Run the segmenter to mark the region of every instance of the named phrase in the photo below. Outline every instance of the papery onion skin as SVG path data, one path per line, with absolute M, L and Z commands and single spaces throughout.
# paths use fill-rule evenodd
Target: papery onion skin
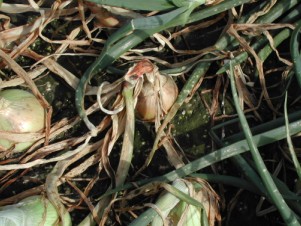
M 161 75 L 159 74 L 158 76 L 160 80 L 161 86 L 161 90 L 152 83 L 146 80 L 143 85 L 143 87 L 139 95 L 136 107 L 137 117 L 144 121 L 154 121 L 156 117 L 160 101 L 161 100 L 163 113 L 166 113 L 171 107 L 175 101 L 178 95 L 178 90 L 177 86 L 172 77 L 168 76 Z M 159 98 L 161 99 L 159 102 Z
M 44 109 L 34 95 L 29 92 L 23 90 L 17 89 L 10 89 L 8 90 L 0 91 L 0 130 L 10 132 L 22 133 L 31 132 L 38 132 L 44 128 L 45 120 L 45 111 Z M 22 151 L 32 145 L 32 142 L 24 142 L 15 144 L 13 151 L 18 152 Z M 3 149 L 9 149 L 14 145 L 10 140 L 0 139 L 0 147 Z

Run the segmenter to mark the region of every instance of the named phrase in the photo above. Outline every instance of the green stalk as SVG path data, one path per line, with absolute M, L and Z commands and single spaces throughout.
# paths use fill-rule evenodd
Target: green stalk
M 242 127 L 249 147 L 257 169 L 259 174 L 266 189 L 286 224 L 290 226 L 295 226 L 300 225 L 298 221 L 294 212 L 289 208 L 278 189 L 275 184 L 265 165 L 263 160 L 261 157 L 257 147 L 253 139 L 252 134 L 247 121 L 245 117 L 244 113 L 240 107 L 237 93 L 235 83 L 233 69 L 232 65 L 230 65 L 230 80 L 232 93 L 235 105 L 240 121 Z
M 241 155 L 238 155 L 234 156 L 230 159 L 235 165 L 239 167 L 239 171 L 250 181 L 251 181 L 252 185 L 256 186 L 256 188 L 260 190 L 261 194 L 267 198 L 267 200 L 273 203 L 273 201 L 270 196 L 263 184 L 260 178 L 253 168 L 253 163 L 251 166 Z M 272 175 L 272 177 L 277 187 L 287 202 L 290 207 L 297 213 L 300 214 L 301 212 L 301 207 L 299 204 L 300 199 L 296 194 L 289 190 L 285 184 L 280 180 Z
M 242 139 L 219 149 L 187 164 L 186 165 L 161 176 L 143 180 L 135 182 L 135 186 L 140 186 L 156 181 L 172 182 L 178 178 L 182 178 L 196 172 L 209 166 L 213 164 L 232 157 L 246 152 L 250 150 L 246 139 Z M 278 127 L 258 134 L 253 137 L 253 140 L 258 147 L 273 143 L 280 140 L 286 138 L 285 127 L 284 125 Z M 301 132 L 301 118 L 289 124 L 289 128 L 290 136 Z M 128 189 L 133 187 L 133 183 L 130 183 L 112 190 L 106 193 L 99 198 L 105 197 L 120 191 Z
M 188 176 L 200 178 L 205 180 L 211 184 L 214 183 L 222 184 L 235 187 L 242 189 L 247 190 L 254 193 L 261 195 L 263 194 L 254 184 L 244 179 L 232 176 L 216 174 L 195 173 L 194 173 Z
M 272 7 L 268 13 L 262 16 L 256 20 L 256 23 L 269 23 L 276 20 L 277 19 L 289 10 L 291 9 L 299 3 L 300 3 L 300 0 L 280 0 Z
M 261 194 L 266 196 L 269 201 L 273 203 L 266 190 L 261 180 L 258 175 L 254 170 L 253 165 L 251 165 L 240 155 L 236 155 L 229 159 L 239 168 L 239 171 L 251 182 L 253 186 L 260 190 Z M 301 208 L 298 202 L 299 197 L 295 193 L 291 192 L 283 182 L 276 177 L 272 176 L 278 188 L 283 196 L 287 201 L 289 205 L 296 213 L 301 214 Z M 285 124 L 284 118 L 278 118 L 278 119 L 265 123 L 251 129 L 254 134 L 262 133 L 264 131 L 282 126 Z M 218 138 L 216 134 L 211 130 L 210 135 L 214 137 L 216 143 L 220 146 L 225 146 L 244 138 L 243 133 L 239 133 L 227 138 L 223 141 Z M 213 129 L 224 127 L 238 121 L 236 120 L 230 120 L 218 125 Z M 293 121 L 300 119 L 300 112 L 295 112 L 289 116 L 290 120 Z M 206 178 L 206 180 L 211 181 Z M 244 187 L 241 188 L 245 189 Z
M 225 138 L 223 141 L 218 138 L 214 131 L 215 130 L 229 125 L 235 123 L 237 123 L 238 119 L 233 119 L 228 121 L 227 121 L 218 125 L 214 126 L 210 132 L 211 137 L 213 133 L 214 141 L 215 142 L 216 142 L 221 146 L 226 146 L 230 144 L 238 141 L 244 139 L 244 134 L 241 132 L 235 134 Z M 251 130 L 253 134 L 257 134 L 265 132 L 284 125 L 285 121 L 284 117 L 280 117 L 275 119 L 256 126 L 252 128 L 251 129 Z M 288 115 L 289 120 L 291 121 L 295 121 L 299 119 L 300 117 L 301 111 L 297 111 Z
M 287 92 L 285 92 L 284 112 L 285 120 L 285 127 L 287 136 L 287 140 L 288 146 L 291 156 L 292 160 L 298 176 L 299 178 L 300 181 L 301 179 L 301 169 L 299 161 L 294 150 L 293 144 L 291 138 L 289 134 L 289 123 L 287 109 Z
M 292 34 L 290 44 L 290 50 L 294 66 L 295 72 L 296 77 L 300 87 L 301 87 L 301 57 L 299 47 L 299 43 L 298 38 L 301 27 L 301 23 L 299 23 L 296 27 Z
M 230 159 L 239 169 L 239 171 L 260 190 L 262 194 L 270 200 L 269 193 L 268 194 L 263 184 L 258 175 L 244 158 L 240 155 L 236 155 Z
M 88 1 L 93 2 L 101 5 L 105 5 L 119 7 L 134 10 L 156 11 L 166 10 L 176 8 L 176 5 L 171 2 L 172 1 L 164 0 L 157 0 L 149 2 L 150 1 L 132 0 L 125 0 L 127 1 L 121 0 L 90 0 Z
M 133 89 L 135 88 L 128 83 L 126 83 L 122 92 L 125 102 L 126 111 L 125 128 L 123 139 L 123 141 L 120 158 L 118 167 L 116 173 L 115 179 L 116 183 L 116 187 L 117 186 L 123 185 L 127 177 L 131 162 L 132 159 L 134 146 L 133 147 L 134 142 L 135 120 L 134 106 Z
M 232 8 L 246 3 L 251 2 L 251 0 L 239 0 L 241 1 L 233 0 L 226 0 L 216 5 L 207 7 L 196 12 L 191 15 L 187 22 L 187 23 L 191 23 L 199 21 L 217 14 L 223 12 Z

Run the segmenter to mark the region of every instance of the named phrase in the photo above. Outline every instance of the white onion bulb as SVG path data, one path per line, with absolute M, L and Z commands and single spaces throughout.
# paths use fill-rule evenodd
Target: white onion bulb
M 17 204 L 0 207 L 0 226 L 37 226 L 42 225 L 47 226 L 60 225 L 62 224 L 55 224 L 59 221 L 59 216 L 54 206 L 47 199 L 42 196 L 33 196 L 26 198 L 21 201 Z M 63 217 L 64 217 L 64 222 L 68 222 L 66 226 L 71 226 L 71 220 L 70 216 L 68 212 L 66 212 Z
M 17 89 L 7 89 L 9 90 L 0 91 L 0 130 L 3 131 L 20 133 L 37 132 L 44 128 L 45 111 L 39 102 L 34 95 L 26 91 Z M 17 152 L 22 151 L 32 145 L 32 142 L 24 142 L 15 144 L 11 141 L 3 139 L 0 139 L 0 147 L 3 149 L 9 149 L 15 145 L 13 150 Z

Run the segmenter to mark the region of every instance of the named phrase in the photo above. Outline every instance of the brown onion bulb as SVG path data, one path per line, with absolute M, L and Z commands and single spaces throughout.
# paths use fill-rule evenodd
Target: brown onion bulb
M 21 133 L 33 132 L 37 132 L 44 128 L 45 112 L 43 108 L 39 102 L 34 95 L 26 91 L 17 89 L 8 89 L 0 92 L 0 130 L 3 131 Z M 31 146 L 33 142 L 25 142 L 14 144 L 12 141 L 4 139 L 0 139 L 0 145 L 1 149 L 9 149 L 15 145 L 13 150 L 18 152 L 23 150 Z
M 178 89 L 176 84 L 173 79 L 169 76 L 165 76 L 157 73 L 154 82 L 151 82 L 145 79 L 142 90 L 138 96 L 138 99 L 136 107 L 137 117 L 142 120 L 147 121 L 155 121 L 158 111 L 164 113 L 160 116 L 160 120 L 165 113 L 166 114 L 171 107 L 175 101 L 178 95 Z M 155 81 L 158 79 L 159 83 Z M 159 106 L 162 109 L 158 109 Z

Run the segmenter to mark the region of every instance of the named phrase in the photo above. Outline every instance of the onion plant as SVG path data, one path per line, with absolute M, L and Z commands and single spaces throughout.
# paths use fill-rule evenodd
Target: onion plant
M 236 109 L 238 113 L 239 119 L 242 127 L 249 147 L 257 169 L 259 174 L 262 179 L 263 183 L 267 190 L 269 195 L 282 216 L 287 225 L 300 225 L 295 214 L 287 205 L 278 189 L 275 184 L 271 176 L 266 167 L 262 158 L 254 141 L 253 142 L 253 137 L 247 121 L 241 108 L 239 103 L 234 77 L 233 67 L 230 62 L 230 72 L 231 88 L 234 101 Z
M 26 198 L 15 204 L 6 206 L 0 207 L 0 224 L 3 226 L 23 226 L 28 225 L 35 226 L 42 225 L 46 226 L 59 225 L 72 226 L 70 215 L 67 211 L 63 216 L 63 221 L 65 224 L 60 223 L 59 215 L 56 210 L 54 206 L 45 197 L 41 196 L 31 196 Z
M 226 0 L 214 6 L 194 11 L 198 6 L 205 3 L 201 1 L 194 1 L 188 4 L 183 1 L 170 1 L 163 3 L 165 1 L 158 1 L 150 7 L 145 3 L 139 5 L 135 0 L 129 1 L 128 5 L 117 1 L 110 1 L 94 0 L 92 1 L 101 4 L 122 7 L 135 10 L 156 10 L 160 13 L 154 16 L 143 18 L 134 19 L 120 28 L 112 35 L 108 39 L 99 57 L 85 73 L 80 82 L 76 94 L 76 103 L 79 114 L 85 122 L 88 128 L 92 131 L 96 128 L 88 119 L 84 111 L 83 103 L 86 85 L 92 77 L 112 64 L 117 58 L 149 37 L 156 33 L 175 26 L 195 22 L 249 1 L 236 1 Z M 280 136 L 276 139 L 282 139 L 285 135 L 279 130 L 284 127 L 274 128 L 270 131 L 251 137 L 248 126 L 244 130 L 248 136 L 246 140 L 236 141 L 198 160 L 196 160 L 169 174 L 165 175 L 165 180 L 171 181 L 179 177 L 187 175 L 213 163 L 232 156 L 236 156 L 235 160 L 242 168 L 245 166 L 246 171 L 250 172 L 250 177 L 254 183 L 258 182 L 258 186 L 263 194 L 267 196 L 269 200 L 277 206 L 285 222 L 289 225 L 299 225 L 296 216 L 286 204 L 281 207 L 280 202 L 285 203 L 272 178 L 266 170 L 260 170 L 260 179 L 239 154 L 251 149 L 257 168 L 264 169 L 264 165 L 256 148 L 256 144 L 261 145 L 275 141 L 275 136 Z M 195 65 L 195 69 L 181 91 L 176 101 L 165 118 L 156 135 L 152 150 L 144 165 L 138 173 L 146 167 L 151 161 L 155 152 L 158 148 L 166 127 L 180 108 L 197 83 L 205 74 L 212 63 L 207 60 L 212 58 L 212 53 L 209 53 L 202 59 L 206 60 Z M 271 9 L 268 13 L 255 21 L 260 24 L 270 23 L 297 5 L 299 1 L 283 1 L 279 0 Z M 217 42 L 214 46 L 213 50 L 218 51 L 231 51 L 240 44 L 243 44 L 228 34 L 224 34 Z M 262 39 L 251 47 L 257 51 L 261 49 L 259 53 L 260 58 L 263 62 L 272 51 L 268 44 L 268 39 Z M 274 48 L 290 36 L 291 32 L 290 29 L 285 29 L 274 37 Z M 239 22 L 246 23 L 255 11 L 265 8 L 268 3 L 264 2 L 259 4 L 257 9 L 251 10 L 250 13 L 242 17 Z M 250 54 L 245 52 L 231 59 L 231 64 L 239 64 L 245 61 Z M 226 64 L 217 73 L 223 73 L 231 67 L 230 63 Z M 292 43 L 296 44 L 296 37 L 298 33 L 297 31 L 293 34 Z M 267 134 L 271 137 L 263 141 L 259 139 Z M 300 121 L 296 121 L 290 126 L 297 125 Z M 295 55 L 298 60 L 299 52 Z M 240 117 L 241 120 L 245 123 L 245 119 Z M 275 194 L 270 193 L 273 190 Z M 292 132 L 293 128 L 288 131 Z M 163 178 L 155 178 L 160 180 Z
M 119 57 L 126 52 L 140 43 L 147 38 L 158 32 L 165 30 L 165 29 L 179 25 L 183 25 L 187 23 L 189 16 L 195 8 L 206 2 L 203 1 L 195 1 L 187 2 L 183 1 L 182 4 L 174 3 L 175 9 L 169 12 L 156 16 L 134 19 L 116 31 L 107 41 L 98 59 L 86 70 L 79 83 L 76 92 L 76 105 L 79 115 L 83 119 L 87 126 L 93 133 L 95 136 L 95 127 L 89 120 L 84 110 L 84 105 L 85 87 L 92 77 L 109 66 Z M 246 0 L 237 2 L 232 0 L 230 1 L 225 1 L 220 4 L 213 6 L 208 10 L 201 11 L 196 15 L 197 19 L 194 19 L 193 14 L 191 21 L 200 20 L 226 10 L 234 6 L 242 4 L 249 1 Z M 100 4 L 103 2 L 94 1 Z M 127 8 L 125 4 L 121 6 Z
M 134 226 L 144 226 L 150 225 L 154 226 L 169 225 L 186 225 L 203 226 L 207 225 L 214 226 L 216 220 L 220 220 L 220 217 L 218 209 L 218 197 L 207 182 L 199 178 L 193 178 L 177 179 L 171 185 L 167 184 L 161 185 L 167 190 L 161 194 L 154 205 L 143 213 L 129 225 Z

